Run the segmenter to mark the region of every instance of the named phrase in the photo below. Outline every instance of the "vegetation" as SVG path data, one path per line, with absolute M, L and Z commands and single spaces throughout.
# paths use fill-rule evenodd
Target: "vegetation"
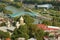
M 48 20 L 43 20 L 42 24 L 48 25 L 52 25 L 52 22 Z
M 5 14 L 12 14 L 12 12 L 8 10 L 5 9 L 5 8 L 7 5 L 3 3 L 1 4 L 0 5 L 0 12 L 4 11 L 2 12 Z
M 8 10 L 4 9 L 3 12 L 5 14 L 12 14 L 12 12 Z
M 0 12 L 3 11 L 6 6 L 5 4 L 0 4 Z
M 13 2 L 9 5 L 15 6 L 14 7 L 18 8 L 22 7 L 22 3 L 20 2 Z
M 7 32 L 0 31 L 0 38 L 10 38 L 10 34 Z
M 34 22 L 34 19 L 29 15 L 24 15 L 24 19 L 26 24 L 30 24 Z
M 26 40 L 29 38 L 33 38 L 32 37 L 37 39 L 38 40 L 43 40 L 44 35 L 44 31 L 41 29 L 36 26 L 38 25 L 32 24 L 34 22 L 31 20 L 35 20 L 33 19 L 28 15 L 25 15 L 24 17 L 26 25 L 25 23 L 25 25 L 21 25 L 18 29 L 16 28 L 13 33 L 11 38 L 13 39 L 11 40 L 18 40 L 16 38 L 22 37 L 27 39 Z M 23 31 L 23 29 L 24 29 L 24 30 Z
M 14 39 L 21 37 L 26 38 L 26 40 L 29 38 L 28 33 L 28 29 L 26 25 L 21 25 L 18 29 L 16 28 L 13 33 L 12 38 L 12 40 L 16 40 Z
M 11 3 L 13 1 L 9 0 L 1 0 L 2 2 L 7 3 Z
M 13 39 L 11 40 L 16 40 L 16 38 L 22 37 L 26 38 L 26 40 L 29 38 L 33 37 L 37 39 L 38 40 L 43 40 L 44 35 L 45 36 L 48 36 L 49 33 L 45 33 L 44 30 L 38 28 L 37 25 L 33 24 L 34 20 L 31 16 L 27 15 L 22 16 L 24 17 L 24 21 L 26 24 L 25 25 L 21 25 L 18 29 L 16 28 L 13 33 L 11 38 Z M 47 4 L 48 3 L 53 5 L 55 7 L 52 9 L 47 9 L 45 12 L 44 9 L 31 9 L 36 12 L 37 12 L 42 15 L 46 17 L 47 19 L 47 17 L 51 17 L 51 20 L 44 19 L 42 18 L 41 22 L 42 20 L 42 24 L 53 26 L 59 26 L 60 28 L 60 7 L 59 9 L 60 5 L 60 2 L 54 1 L 55 0 L 48 2 L 50 1 L 40 0 L 25 0 L 24 4 L 26 1 L 28 5 L 29 2 L 30 3 L 35 4 L 35 3 L 40 4 Z M 18 1 L 20 0 L 16 0 L 12 2 L 9 0 L 2 0 L 3 3 L 8 3 L 6 4 L 11 5 L 17 8 L 21 8 L 23 4 L 20 2 Z M 4 4 L 0 4 L 0 13 L 2 10 L 4 14 L 12 14 L 12 12 L 8 10 L 7 10 L 4 8 L 8 5 Z M 10 37 L 9 33 L 1 31 L 0 32 L 0 36 L 1 38 L 5 38 Z M 14 18 L 15 21 L 20 21 L 18 19 L 20 18 L 18 17 Z M 31 12 L 27 9 L 24 10 L 26 11 Z M 3 22 L 1 25 L 5 25 Z M 57 4 L 58 4 L 58 5 L 57 6 Z
M 33 11 L 37 12 L 41 15 L 47 18 L 51 18 L 51 20 L 49 20 L 41 18 L 42 20 L 41 19 L 42 23 L 43 24 L 53 26 L 59 26 L 60 28 L 60 11 L 57 11 L 53 9 L 46 9 L 46 11 L 43 10 L 45 9 L 33 9 Z

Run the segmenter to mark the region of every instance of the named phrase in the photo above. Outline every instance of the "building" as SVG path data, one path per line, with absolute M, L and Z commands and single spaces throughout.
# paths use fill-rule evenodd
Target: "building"
M 38 28 L 40 28 L 44 30 L 45 31 L 50 32 L 60 30 L 60 27 L 51 26 L 47 26 L 43 24 L 37 24 Z
M 43 29 L 45 33 L 46 32 L 49 32 L 49 36 L 53 36 L 53 39 L 50 38 L 51 39 L 49 40 L 53 40 L 57 39 L 56 36 L 59 36 L 60 32 L 59 34 L 60 28 L 60 27 L 51 26 L 47 26 L 43 24 L 37 24 L 38 28 Z M 45 38 L 49 38 L 50 37 L 46 37 L 45 35 Z
M 19 20 L 20 20 L 18 24 L 17 23 L 16 27 L 12 26 L 8 26 L 10 27 L 6 26 L 0 27 L 0 30 L 5 32 L 9 32 L 10 34 L 10 36 L 13 32 L 15 28 L 19 28 L 19 26 L 22 25 L 26 24 L 24 22 L 24 20 L 22 16 L 21 16 Z M 53 33 L 58 30 L 60 30 L 60 27 L 51 26 L 47 26 L 43 24 L 37 24 L 38 28 L 42 29 L 46 32 L 50 32 L 50 34 L 53 30 Z M 10 25 L 10 21 L 6 22 L 9 24 L 7 25 Z M 10 40 L 8 37 L 6 40 Z M 19 23 L 20 25 L 18 25 Z
M 37 5 L 37 8 L 44 8 L 48 9 L 54 7 L 50 4 L 43 4 L 41 5 Z

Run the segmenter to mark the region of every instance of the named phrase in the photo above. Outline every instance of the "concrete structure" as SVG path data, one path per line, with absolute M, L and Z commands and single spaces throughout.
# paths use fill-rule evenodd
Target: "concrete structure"
M 20 21 L 20 25 L 24 25 L 25 24 L 24 21 L 23 17 L 21 15 Z
M 29 38 L 31 39 L 27 39 L 30 40 L 38 40 L 34 38 Z
M 19 38 L 16 40 L 25 40 L 25 38 Z
M 5 32 L 10 31 L 15 31 L 13 30 L 17 27 L 18 29 L 20 25 L 25 25 L 23 17 L 21 15 L 20 21 L 18 22 L 16 22 L 16 27 L 12 26 L 10 22 L 10 21 L 7 20 L 6 26 L 7 24 L 7 26 L 0 27 L 0 30 Z M 20 23 L 19 24 L 19 22 L 20 22 Z
M 60 27 L 52 26 L 48 26 L 48 28 L 51 28 L 55 29 L 60 30 Z
M 21 16 L 19 20 L 20 21 L 16 23 L 16 27 L 12 27 L 14 26 L 11 26 L 10 21 L 6 20 L 8 21 L 7 24 L 7 28 L 6 26 L 0 27 L 0 30 L 5 32 L 9 32 L 10 34 L 11 35 L 15 28 L 17 27 L 18 29 L 20 25 L 25 25 L 24 20 L 25 19 Z M 50 32 L 51 31 L 60 30 L 60 27 L 48 26 L 47 26 L 43 24 L 37 24 L 38 27 L 46 31 Z M 37 40 L 33 38 L 29 39 L 27 40 Z M 17 40 L 26 40 L 24 39 L 18 38 L 20 39 Z M 20 23 L 19 24 L 19 22 L 20 22 Z
M 22 16 L 20 18 L 19 22 L 16 22 L 16 27 L 19 28 L 20 25 L 25 25 L 24 20 Z M 20 23 L 19 23 L 20 22 Z
M 13 27 L 9 27 L 3 26 L 4 27 L 0 27 L 0 30 L 6 32 L 9 30 L 14 31 L 15 27 L 11 26 Z M 7 31 L 7 29 L 8 29 L 8 30 Z
M 11 27 L 10 21 L 7 22 L 7 27 Z
M 20 24 L 19 22 L 16 22 L 16 27 L 19 28 Z
M 48 9 L 54 7 L 50 4 L 43 4 L 41 5 L 37 5 L 38 8 L 47 8 Z

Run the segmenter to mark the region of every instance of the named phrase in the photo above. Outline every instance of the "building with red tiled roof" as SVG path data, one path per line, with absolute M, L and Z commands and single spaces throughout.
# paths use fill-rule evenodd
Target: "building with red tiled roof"
M 43 24 L 37 24 L 38 27 L 44 30 L 48 29 L 47 28 L 47 26 Z
M 60 28 L 58 27 L 56 27 L 52 26 L 52 27 L 44 25 L 45 24 L 37 24 L 38 28 L 42 29 L 46 31 L 53 31 L 60 30 Z

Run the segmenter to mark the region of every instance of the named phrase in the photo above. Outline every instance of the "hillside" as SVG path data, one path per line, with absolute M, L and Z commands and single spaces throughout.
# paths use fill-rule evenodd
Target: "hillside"
M 56 8 L 54 8 L 53 9 L 51 8 L 51 9 L 45 9 L 43 8 L 41 9 L 39 8 L 39 9 L 33 8 L 31 10 L 29 10 L 30 8 L 26 8 L 25 10 L 24 7 L 25 7 L 24 5 L 25 5 L 25 4 L 18 1 L 9 1 L 9 0 L 8 1 L 6 0 L 6 1 L 4 1 L 2 0 L 2 2 L 0 2 L 0 11 L 3 11 L 4 12 L 4 14 L 13 14 L 13 12 L 10 11 L 10 10 L 5 9 L 5 7 L 7 7 L 7 6 L 12 6 L 15 7 L 15 8 L 20 9 L 20 10 L 23 9 L 22 11 L 32 12 L 32 13 L 35 13 L 38 14 L 39 17 L 37 19 L 39 19 L 42 22 L 42 24 L 51 25 L 51 26 L 59 26 L 60 27 L 60 11 L 58 10 L 59 8 L 56 10 Z M 47 19 L 49 19 L 48 21 Z M 54 5 L 53 5 L 54 6 Z M 57 6 L 57 5 L 56 5 Z M 23 7 L 24 6 L 24 7 Z

